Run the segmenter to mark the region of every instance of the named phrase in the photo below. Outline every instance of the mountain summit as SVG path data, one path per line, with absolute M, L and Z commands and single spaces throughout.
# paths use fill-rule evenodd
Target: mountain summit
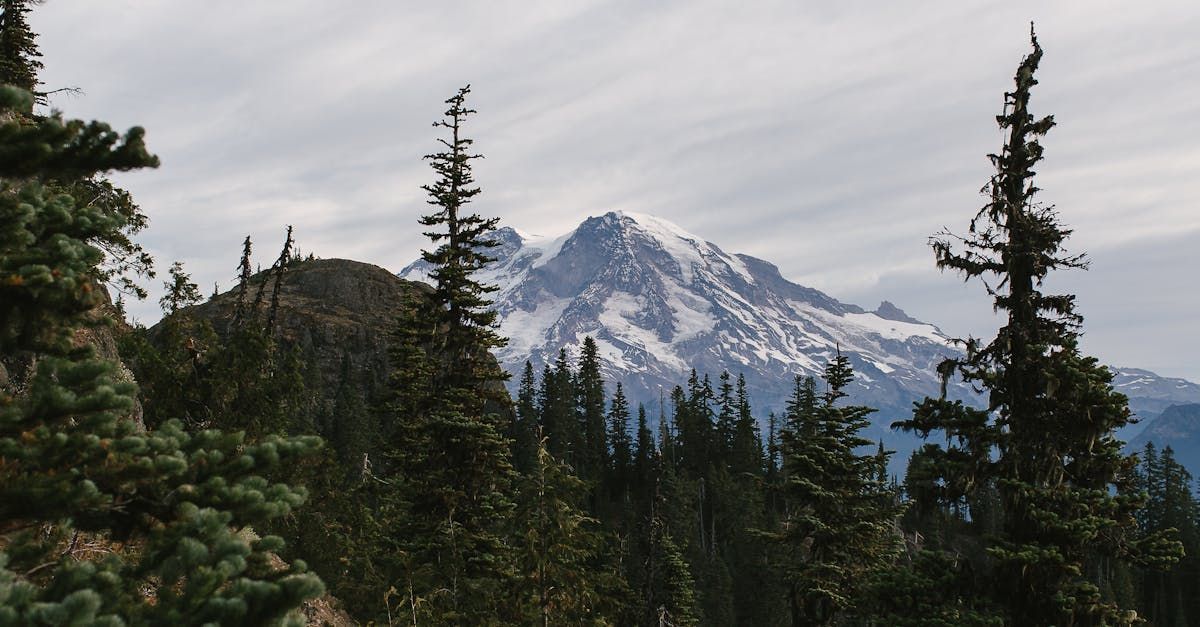
M 538 368 L 554 359 L 562 347 L 571 352 L 590 334 L 597 342 L 607 378 L 623 381 L 630 398 L 651 403 L 685 379 L 692 368 L 715 375 L 726 369 L 744 375 L 759 407 L 780 408 L 794 374 L 818 375 L 838 350 L 849 356 L 858 376 L 851 396 L 880 408 L 904 410 L 914 398 L 937 393 L 940 384 L 934 368 L 945 357 L 956 353 L 948 338 L 933 325 L 917 321 L 888 301 L 872 312 L 785 279 L 773 264 L 750 256 L 729 253 L 670 222 L 643 214 L 621 211 L 588 218 L 571 232 L 555 237 L 532 236 L 507 227 L 496 233 L 501 245 L 491 252 L 497 259 L 480 278 L 501 288 L 495 296 L 502 334 L 511 339 L 498 356 L 509 372 L 518 372 L 527 358 Z M 399 273 L 404 279 L 426 279 L 427 266 L 419 260 Z
M 850 358 L 857 378 L 848 389 L 852 400 L 880 409 L 866 437 L 883 439 L 901 462 L 918 442 L 916 438 L 889 430 L 890 422 L 908 416 L 913 401 L 939 393 L 941 382 L 935 368 L 946 357 L 962 354 L 936 326 L 915 319 L 887 300 L 872 312 L 787 280 L 772 263 L 746 255 L 732 254 L 661 218 L 619 210 L 587 219 L 571 232 L 555 237 L 529 235 L 507 226 L 495 234 L 500 245 L 489 252 L 498 259 L 480 275 L 482 282 L 500 286 L 494 297 L 502 333 L 510 341 L 497 355 L 505 369 L 517 376 L 528 358 L 538 371 L 564 348 L 574 359 L 585 336 L 593 336 L 600 350 L 603 374 L 610 381 L 622 381 L 630 399 L 645 403 L 656 418 L 660 400 L 676 385 L 685 382 L 692 368 L 715 377 L 723 370 L 744 375 L 759 417 L 784 406 L 794 375 L 818 375 L 839 350 Z M 1114 369 L 1114 387 L 1129 396 L 1131 409 L 1144 421 L 1117 435 L 1130 440 L 1170 404 L 1200 402 L 1200 385 L 1130 368 Z M 428 281 L 427 264 L 420 260 L 401 270 L 401 278 Z M 948 396 L 976 403 L 983 402 L 968 387 L 951 382 Z

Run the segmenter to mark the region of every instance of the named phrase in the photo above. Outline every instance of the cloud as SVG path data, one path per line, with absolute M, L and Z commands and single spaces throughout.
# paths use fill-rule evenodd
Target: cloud
M 285 224 L 295 224 L 302 249 L 400 268 L 424 245 L 415 218 L 426 209 L 419 186 L 431 177 L 420 157 L 434 148 L 432 123 L 458 85 L 473 84 L 471 131 L 481 152 L 479 210 L 530 232 L 565 232 L 585 217 L 620 208 L 658 214 L 731 250 L 770 259 L 789 277 L 868 307 L 883 297 L 949 330 L 977 331 L 990 325 L 987 300 L 934 269 L 925 239 L 943 227 L 961 230 L 977 207 L 990 170 L 985 156 L 1003 143 L 993 123 L 1035 18 L 1046 53 L 1033 106 L 1057 119 L 1037 181 L 1076 232 L 1071 244 L 1097 259 L 1088 279 L 1070 282 L 1088 308 L 1087 347 L 1108 362 L 1164 368 L 1164 373 L 1200 378 L 1200 366 L 1188 365 L 1197 348 L 1150 330 L 1171 328 L 1198 304 L 1167 259 L 1186 259 L 1200 231 L 1200 85 L 1190 78 L 1200 73 L 1200 6 L 1186 2 L 1003 3 L 969 2 L 862 3 L 728 2 L 650 3 L 632 1 L 383 3 L 235 3 L 229 0 L 114 1 L 102 3 L 48 2 L 32 15 L 46 59 L 47 86 L 79 85 L 87 96 L 57 102 L 71 115 L 145 127 L 161 169 L 119 176 L 152 217 L 145 240 L 163 263 L 182 258 L 201 285 L 230 281 L 242 238 L 250 232 L 268 260 Z M 1149 307 L 1130 310 L 1114 295 L 1135 287 Z M 152 304 L 134 309 L 146 321 L 154 318 Z

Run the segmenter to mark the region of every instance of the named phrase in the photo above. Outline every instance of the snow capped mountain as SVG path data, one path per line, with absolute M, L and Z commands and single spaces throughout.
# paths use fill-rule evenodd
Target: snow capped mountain
M 528 358 L 538 372 L 565 347 L 573 361 L 584 338 L 591 335 L 599 345 L 603 373 L 609 381 L 622 381 L 632 402 L 645 402 L 652 417 L 657 417 L 659 400 L 674 386 L 685 382 L 692 367 L 715 378 L 724 370 L 744 375 L 759 417 L 783 407 L 794 375 L 818 375 L 839 350 L 850 358 L 857 378 L 849 389 L 851 400 L 879 408 L 867 437 L 881 439 L 898 453 L 893 459 L 896 470 L 918 442 L 914 437 L 890 431 L 890 423 L 909 414 L 913 401 L 939 393 L 941 383 L 935 368 L 945 358 L 959 353 L 949 338 L 935 326 L 915 319 L 885 300 L 872 312 L 787 280 L 773 264 L 747 255 L 731 254 L 669 222 L 649 215 L 620 211 L 589 218 L 569 233 L 554 237 L 531 235 L 506 227 L 496 233 L 501 245 L 489 252 L 498 259 L 480 275 L 482 282 L 500 286 L 494 297 L 502 333 L 510 341 L 497 355 L 505 369 L 517 376 Z M 1180 379 L 1166 379 L 1144 370 L 1115 368 L 1114 387 L 1129 396 L 1132 409 L 1148 422 L 1171 404 L 1200 401 L 1200 386 Z M 427 265 L 419 260 L 400 272 L 402 279 L 427 280 Z M 950 383 L 948 396 L 977 402 L 981 399 L 964 385 Z M 1132 439 L 1144 425 L 1131 425 L 1118 435 Z
M 608 379 L 623 381 L 632 399 L 655 405 L 661 392 L 685 380 L 691 368 L 715 376 L 723 370 L 744 374 L 759 408 L 780 408 L 794 374 L 818 375 L 838 350 L 849 356 L 858 376 L 851 396 L 880 408 L 905 410 L 913 399 L 939 391 L 935 365 L 955 351 L 937 327 L 913 319 L 889 302 L 871 312 L 786 280 L 774 265 L 753 257 L 729 253 L 665 220 L 631 212 L 613 212 L 586 220 L 571 232 L 557 237 L 532 236 L 507 227 L 497 233 L 502 245 L 491 252 L 497 259 L 480 278 L 501 288 L 495 297 L 502 332 L 510 342 L 498 355 L 503 365 L 516 374 L 528 358 L 538 370 L 564 347 L 574 356 L 584 336 L 592 336 L 598 344 Z M 401 271 L 402 278 L 424 279 L 426 266 L 419 261 Z

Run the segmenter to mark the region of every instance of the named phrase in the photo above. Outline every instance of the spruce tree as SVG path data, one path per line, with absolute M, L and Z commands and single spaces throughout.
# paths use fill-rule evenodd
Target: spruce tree
M 734 387 L 730 373 L 726 370 L 720 375 L 717 393 L 717 403 L 718 409 L 715 427 L 715 441 L 719 460 L 723 463 L 728 463 L 731 457 L 737 427 L 738 413 L 734 393 Z
M 0 84 L 12 85 L 34 95 L 36 102 L 44 104 L 46 95 L 36 89 L 40 85 L 38 74 L 43 67 L 35 36 L 28 24 L 27 15 L 31 10 L 32 0 L 0 0 Z
M 762 438 L 756 421 L 753 416 L 744 376 L 739 374 L 736 386 L 736 419 L 733 429 L 733 436 L 731 447 L 730 470 L 736 475 L 751 474 L 760 478 L 764 473 L 764 458 Z
M 783 491 L 788 507 L 782 528 L 768 535 L 781 550 L 782 572 L 789 587 L 788 600 L 793 625 L 827 625 L 854 609 L 867 577 L 880 570 L 897 551 L 891 527 L 898 513 L 887 485 L 879 480 L 875 456 L 855 452 L 872 442 L 860 436 L 872 408 L 839 404 L 853 376 L 848 359 L 839 353 L 827 366 L 824 379 L 828 390 L 818 397 L 812 379 L 797 380 L 788 408 L 780 445 L 785 475 Z
M 537 434 L 542 430 L 539 426 L 540 410 L 538 403 L 537 383 L 532 364 L 526 360 L 519 383 L 516 407 L 507 437 L 511 440 L 513 464 L 518 473 L 523 475 L 533 470 L 536 462 Z
M 619 504 L 627 498 L 630 484 L 634 477 L 633 443 L 629 431 L 629 408 L 622 384 L 617 382 L 608 415 L 608 440 L 611 446 L 611 459 L 608 471 L 609 497 Z
M 578 420 L 582 437 L 578 468 L 579 477 L 594 483 L 599 481 L 608 461 L 608 445 L 606 441 L 605 400 L 604 382 L 600 371 L 600 366 L 597 343 L 588 335 L 582 343 L 578 365 L 577 390 Z
M 586 515 L 583 509 L 588 492 L 586 484 L 572 474 L 567 466 L 551 456 L 543 437 L 535 448 L 536 462 L 533 471 L 521 478 L 516 518 L 521 521 L 522 530 L 516 544 L 518 567 L 523 576 L 517 588 L 517 602 L 523 609 L 526 624 L 553 625 L 578 624 L 609 624 L 605 615 L 616 600 L 605 597 L 614 583 L 597 567 L 602 546 L 597 520 Z
M 1033 168 L 1044 158 L 1040 138 L 1054 126 L 1053 116 L 1036 118 L 1028 107 L 1043 49 L 1031 33 L 1033 51 L 1018 65 L 1014 91 L 1005 94 L 1004 110 L 995 120 L 1007 136 L 1002 151 L 989 157 L 996 171 L 983 192 L 988 201 L 972 220 L 966 237 L 944 233 L 932 242 L 938 266 L 983 281 L 1005 321 L 994 340 L 983 346 L 970 340 L 965 357 L 942 369 L 944 377 L 954 373 L 988 393 L 988 410 L 975 410 L 937 398 L 921 403 L 905 426 L 922 434 L 941 430 L 950 440 L 941 474 L 951 487 L 968 492 L 994 484 L 1002 504 L 1001 528 L 989 548 L 991 577 L 981 594 L 993 595 L 1008 625 L 1131 624 L 1137 620 L 1133 612 L 1102 596 L 1095 571 L 1088 565 L 1099 559 L 1144 562 L 1170 561 L 1179 548 L 1160 536 L 1138 539 L 1131 533 L 1140 498 L 1130 493 L 1132 461 L 1121 453 L 1122 444 L 1112 433 L 1130 421 L 1125 397 L 1111 389 L 1112 374 L 1077 348 L 1081 322 L 1071 295 L 1043 293 L 1042 284 L 1053 270 L 1086 267 L 1084 257 L 1063 252 L 1070 231 L 1062 226 L 1053 207 L 1037 202 Z
M 115 379 L 116 366 L 73 342 L 77 330 L 104 321 L 100 314 L 103 250 L 93 242 L 116 241 L 128 218 L 102 204 L 88 204 L 50 189 L 50 182 L 157 165 L 157 160 L 146 151 L 139 128 L 122 135 L 101 124 L 31 116 L 34 98 L 28 91 L 0 86 L 0 268 L 0 357 L 34 356 L 34 373 L 23 391 L 0 387 L 0 600 L 0 624 L 157 624 L 188 623 L 265 624 L 282 620 L 305 599 L 321 593 L 321 584 L 298 563 L 289 568 L 272 567 L 270 554 L 283 548 L 280 538 L 257 538 L 233 531 L 286 515 L 303 500 L 303 490 L 265 480 L 259 474 L 302 457 L 318 445 L 314 438 L 268 438 L 251 445 L 239 435 L 208 430 L 189 434 L 177 421 L 143 432 L 129 417 L 134 388 Z M 116 548 L 103 559 L 88 559 L 84 547 L 92 542 Z
M 515 578 L 512 549 L 506 535 L 511 527 L 515 475 L 501 411 L 511 410 L 502 383 L 507 377 L 489 351 L 505 344 L 495 329 L 496 314 L 486 296 L 497 288 L 478 282 L 476 273 L 492 260 L 484 251 L 497 244 L 491 237 L 497 222 L 466 211 L 466 207 L 480 192 L 471 174 L 471 162 L 481 157 L 471 152 L 472 141 L 464 135 L 464 122 L 474 111 L 466 107 L 467 86 L 446 101 L 449 108 L 435 126 L 445 130 L 449 137 L 437 139 L 444 149 L 427 157 L 437 179 L 424 187 L 434 211 L 420 219 L 436 248 L 422 253 L 436 287 L 427 305 L 410 308 L 400 321 L 401 333 L 410 337 L 411 362 L 396 362 L 404 372 L 396 392 L 419 405 L 412 413 L 392 412 L 398 428 L 392 451 L 404 484 L 400 492 L 404 514 L 394 534 L 397 544 L 397 589 L 409 590 L 409 610 L 425 612 L 436 624 L 472 624 L 502 620 L 511 610 L 501 600 Z M 412 383 L 426 392 L 401 389 Z M 416 598 L 425 599 L 418 609 Z
M 1144 537 L 1171 531 L 1184 547 L 1184 557 L 1168 571 L 1153 569 L 1142 569 L 1139 573 L 1138 592 L 1140 613 L 1155 625 L 1190 625 L 1200 619 L 1200 514 L 1200 501 L 1196 498 L 1191 474 L 1175 460 L 1173 449 L 1169 445 L 1159 452 L 1153 443 L 1148 442 L 1142 452 L 1138 470 L 1137 491 L 1147 495 L 1146 505 L 1138 514 L 1138 525 Z

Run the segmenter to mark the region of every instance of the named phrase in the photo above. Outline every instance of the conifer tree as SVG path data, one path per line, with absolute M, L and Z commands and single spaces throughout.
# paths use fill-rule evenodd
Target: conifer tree
M 492 237 L 499 218 L 483 218 L 476 213 L 466 213 L 466 208 L 481 191 L 474 183 L 471 162 L 482 157 L 471 152 L 473 141 L 463 134 L 463 124 L 475 111 L 466 106 L 466 97 L 471 91 L 467 85 L 446 101 L 449 108 L 434 126 L 447 130 L 450 138 L 437 138 L 443 149 L 425 157 L 437 176 L 436 182 L 423 186 L 435 211 L 420 218 L 421 225 L 434 229 L 424 233 L 436 246 L 433 251 L 422 251 L 422 259 L 431 265 L 430 276 L 435 285 L 434 301 L 443 306 L 439 313 L 435 351 L 447 365 L 435 374 L 436 386 L 452 403 L 469 405 L 477 395 L 481 386 L 508 378 L 488 352 L 507 343 L 495 331 L 496 313 L 486 295 L 495 291 L 498 287 L 480 283 L 475 276 L 486 264 L 494 260 L 485 251 L 499 244 Z
M 159 302 L 165 315 L 169 316 L 174 314 L 181 309 L 198 303 L 202 301 L 198 286 L 192 281 L 190 275 L 185 271 L 181 262 L 175 261 L 169 270 L 171 280 L 164 283 L 165 293 Z
M 1146 505 L 1137 513 L 1138 525 L 1143 535 L 1150 536 L 1172 530 L 1183 546 L 1185 555 L 1171 570 L 1143 569 L 1140 574 L 1139 608 L 1149 621 L 1156 625 L 1194 624 L 1200 617 L 1200 503 L 1193 492 L 1192 475 L 1175 460 L 1173 449 L 1169 445 L 1159 452 L 1152 442 L 1148 442 L 1141 453 L 1136 490 L 1147 495 Z
M 646 412 L 644 405 L 639 403 L 636 436 L 636 445 L 632 469 L 635 480 L 634 496 L 639 505 L 648 504 L 653 492 L 653 484 L 652 473 L 658 453 L 655 447 L 654 436 L 649 427 Z
M 37 90 L 39 85 L 38 74 L 43 67 L 35 35 L 30 29 L 26 16 L 31 10 L 30 5 L 36 3 L 30 0 L 1 0 L 0 5 L 0 83 L 14 86 L 34 95 L 36 102 L 44 104 L 45 94 Z
M 643 608 L 642 625 L 671 625 L 683 627 L 700 624 L 694 582 L 689 566 L 675 542 L 667 524 L 657 511 L 651 511 L 648 527 L 649 545 L 643 578 L 645 588 L 642 592 Z
M 715 427 L 715 437 L 720 461 L 726 463 L 731 459 L 738 418 L 734 394 L 734 387 L 730 373 L 726 370 L 720 375 L 717 393 L 717 403 L 718 409 Z
M 854 606 L 867 576 L 881 569 L 896 552 L 891 526 L 899 511 L 889 498 L 889 488 L 878 480 L 876 456 L 858 454 L 855 450 L 872 443 L 858 434 L 867 425 L 871 407 L 839 405 L 853 376 L 848 359 L 839 353 L 827 366 L 824 379 L 828 390 L 818 398 L 812 379 L 797 379 L 780 439 L 785 474 L 784 492 L 788 509 L 782 528 L 769 536 L 783 551 L 782 571 L 789 587 L 788 598 L 793 625 L 828 625 Z
M 437 180 L 424 187 L 434 211 L 420 219 L 436 249 L 422 252 L 435 287 L 429 306 L 410 308 L 400 321 L 401 332 L 413 338 L 409 345 L 422 371 L 406 373 L 406 378 L 419 377 L 427 394 L 397 391 L 421 402 L 416 412 L 394 415 L 398 427 L 393 456 L 405 484 L 401 490 L 405 514 L 394 534 L 400 559 L 397 589 L 409 589 L 409 609 L 415 611 L 417 596 L 427 602 L 421 609 L 437 624 L 471 624 L 502 619 L 512 610 L 501 602 L 515 576 L 512 551 L 506 535 L 512 524 L 514 474 L 505 422 L 497 412 L 508 409 L 510 403 L 501 383 L 507 377 L 489 351 L 505 344 L 495 329 L 496 314 L 486 296 L 497 288 L 479 282 L 475 274 L 492 259 L 483 252 L 497 244 L 491 237 L 497 221 L 466 212 L 466 207 L 480 192 L 471 174 L 471 162 L 481 157 L 471 152 L 472 141 L 464 135 L 463 124 L 474 111 L 466 107 L 467 86 L 446 101 L 449 108 L 435 126 L 445 130 L 450 137 L 437 139 L 444 149 L 427 156 Z
M 764 472 L 763 443 L 757 424 L 752 414 L 749 396 L 744 376 L 739 374 L 736 386 L 736 421 L 734 425 L 731 452 L 730 469 L 736 475 L 748 473 L 761 477 Z
M 987 202 L 974 218 L 965 238 L 946 233 L 932 242 L 938 266 L 983 281 L 1006 323 L 987 346 L 969 341 L 966 357 L 942 369 L 944 377 L 954 373 L 988 392 L 988 411 L 975 410 L 941 399 L 926 399 L 904 425 L 922 434 L 942 430 L 950 441 L 940 475 L 953 488 L 967 493 L 995 483 L 1004 511 L 998 535 L 988 548 L 992 576 L 980 594 L 993 595 L 1008 625 L 1133 624 L 1135 614 L 1103 596 L 1089 563 L 1099 558 L 1159 563 L 1172 560 L 1179 547 L 1159 536 L 1136 540 L 1131 529 L 1140 498 L 1130 493 L 1132 461 L 1121 453 L 1122 444 L 1112 433 L 1130 420 L 1125 397 L 1111 389 L 1112 374 L 1077 348 L 1081 321 L 1072 295 L 1043 293 L 1042 283 L 1053 270 L 1086 267 L 1084 258 L 1063 252 L 1069 231 L 1060 224 L 1054 208 L 1035 201 L 1034 166 L 1044 158 L 1040 138 L 1054 126 L 1054 117 L 1035 118 L 1028 107 L 1043 49 L 1031 32 L 1033 50 L 1018 66 L 1014 91 L 1005 94 L 1004 111 L 995 119 L 1007 136 L 1002 152 L 989 156 L 996 170 L 984 192 Z
M 269 554 L 283 548 L 279 537 L 256 540 L 233 530 L 284 516 L 303 500 L 303 490 L 266 481 L 259 474 L 305 455 L 318 445 L 314 438 L 267 438 L 253 445 L 238 435 L 215 431 L 185 432 L 177 421 L 144 432 L 128 417 L 134 387 L 116 382 L 115 365 L 72 343 L 77 329 L 99 322 L 103 250 L 92 242 L 116 241 L 128 218 L 102 204 L 87 204 L 49 189 L 48 182 L 157 165 L 157 160 L 146 151 L 139 128 L 121 136 L 103 124 L 30 116 L 34 99 L 29 92 L 6 86 L 0 89 L 0 253 L 0 358 L 29 353 L 37 357 L 34 372 L 23 394 L 0 387 L 0 581 L 0 624 L 158 624 L 187 623 L 265 624 L 282 620 L 306 598 L 320 594 L 322 584 L 299 564 L 283 569 L 272 567 Z M 82 559 L 79 544 L 107 539 L 138 550 L 116 551 L 101 561 Z
M 521 477 L 516 519 L 521 521 L 521 532 L 516 544 L 519 568 L 523 578 L 517 589 L 517 600 L 524 610 L 527 624 L 539 624 L 543 626 L 573 624 L 607 624 L 605 605 L 611 606 L 614 600 L 605 598 L 606 589 L 605 572 L 598 572 L 597 563 L 602 544 L 596 520 L 586 515 L 582 508 L 588 492 L 586 484 L 572 474 L 567 466 L 551 456 L 543 437 L 535 448 L 536 462 L 533 472 Z
M 577 385 L 578 420 L 582 437 L 578 468 L 579 477 L 591 482 L 598 482 L 608 462 L 608 445 L 606 441 L 605 400 L 604 382 L 601 375 L 597 343 L 589 336 L 583 340 L 578 366 Z
M 532 364 L 527 359 L 519 382 L 516 406 L 511 427 L 507 435 L 512 444 L 513 465 L 519 474 L 526 474 L 534 469 L 536 459 L 537 435 L 542 430 L 539 426 L 540 410 L 538 403 L 537 383 Z
M 629 431 L 629 408 L 622 384 L 617 382 L 608 415 L 608 440 L 611 445 L 611 462 L 608 472 L 610 497 L 619 503 L 623 501 L 628 492 L 629 485 L 633 478 L 633 445 Z

